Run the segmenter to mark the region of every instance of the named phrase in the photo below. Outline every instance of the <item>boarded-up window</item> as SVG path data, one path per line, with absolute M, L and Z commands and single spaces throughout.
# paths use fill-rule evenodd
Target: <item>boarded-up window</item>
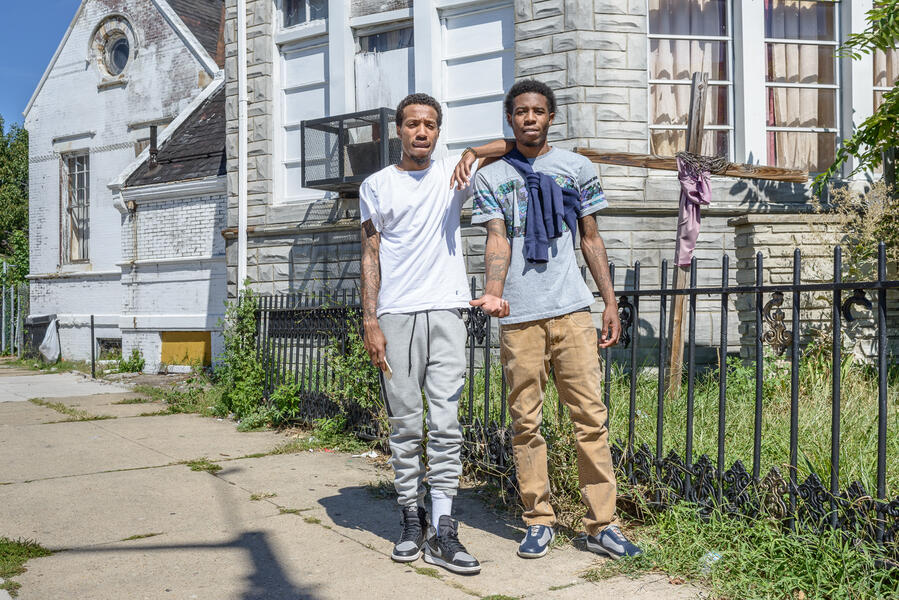
M 463 9 L 445 12 L 441 17 L 443 32 L 443 70 L 445 114 L 444 124 L 445 140 L 450 151 L 458 151 L 466 146 L 502 137 L 512 138 L 512 134 L 506 123 L 503 107 L 504 92 L 511 87 L 514 77 L 514 14 L 511 6 L 483 10 Z
M 402 99 L 414 90 L 413 27 L 406 27 L 359 36 L 357 43 L 357 52 L 355 58 L 356 96 L 356 109 L 360 111 L 384 107 L 395 108 Z
M 322 198 L 320 191 L 302 188 L 302 162 L 301 121 L 326 116 L 329 110 L 328 64 L 328 45 L 319 45 L 312 47 L 283 47 L 281 51 L 280 130 L 281 143 L 280 156 L 281 182 L 280 199 L 290 200 Z

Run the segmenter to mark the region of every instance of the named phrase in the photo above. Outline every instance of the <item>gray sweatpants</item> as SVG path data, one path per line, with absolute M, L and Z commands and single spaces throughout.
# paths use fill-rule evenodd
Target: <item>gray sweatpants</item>
M 379 317 L 379 325 L 386 339 L 386 355 L 393 374 L 391 379 L 381 376 L 391 431 L 389 441 L 391 452 L 390 463 L 395 473 L 395 486 L 401 506 L 423 505 L 426 492 L 424 485 L 425 471 L 422 455 L 423 425 L 422 390 L 427 400 L 428 452 L 428 482 L 431 488 L 441 490 L 450 496 L 455 496 L 461 471 L 461 453 L 462 434 L 458 419 L 458 403 L 464 383 L 466 329 L 459 310 L 432 310 L 406 314 L 386 314 Z

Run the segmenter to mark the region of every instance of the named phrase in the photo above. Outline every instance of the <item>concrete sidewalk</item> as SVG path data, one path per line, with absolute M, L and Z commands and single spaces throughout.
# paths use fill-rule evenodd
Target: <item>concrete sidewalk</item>
M 366 459 L 334 453 L 269 454 L 287 439 L 274 432 L 238 433 L 231 422 L 190 415 L 136 416 L 160 410 L 159 404 L 121 404 L 134 396 L 117 386 L 73 382 L 70 375 L 18 375 L 6 378 L 0 365 L 0 537 L 33 539 L 58 553 L 27 562 L 27 572 L 18 577 L 21 599 L 191 599 L 234 600 L 427 598 L 436 600 L 481 598 L 495 594 L 513 598 L 674 600 L 699 596 L 696 587 L 671 585 L 663 574 L 633 579 L 620 577 L 593 584 L 578 576 L 600 560 L 571 546 L 555 549 L 538 561 L 525 561 L 514 555 L 522 533 L 519 524 L 492 512 L 470 492 L 463 492 L 455 504 L 463 543 L 483 562 L 480 576 L 458 577 L 420 561 L 407 566 L 394 563 L 388 558 L 399 529 L 399 511 L 380 485 L 390 475 Z M 107 420 L 59 422 L 67 417 L 50 408 L 16 400 L 40 394 L 89 413 L 114 417 Z M 205 457 L 223 467 L 216 474 L 192 470 L 180 462 Z M 24 378 L 33 382 L 30 386 L 6 385 Z

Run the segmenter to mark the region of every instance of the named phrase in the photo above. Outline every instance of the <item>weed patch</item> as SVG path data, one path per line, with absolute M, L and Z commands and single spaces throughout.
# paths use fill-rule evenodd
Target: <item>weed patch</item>
M 266 499 L 272 498 L 277 496 L 277 493 L 267 492 L 265 493 L 257 493 L 251 494 L 250 499 L 252 501 L 260 501 Z
M 321 520 L 317 518 L 313 517 L 304 517 L 304 522 L 311 524 L 321 524 Z
M 127 357 L 120 359 L 117 364 L 118 372 L 124 372 L 137 373 L 142 372 L 145 365 L 145 361 L 138 348 L 132 348 L 130 355 Z
M 442 575 L 436 568 L 428 567 L 412 567 L 417 574 L 426 576 L 431 577 L 437 579 L 442 579 Z
M 700 581 L 720 597 L 747 600 L 775 598 L 852 598 L 858 600 L 885 600 L 899 596 L 899 571 L 881 568 L 877 565 L 878 551 L 861 545 L 844 532 L 826 531 L 818 534 L 784 533 L 778 524 L 762 519 L 750 522 L 719 513 L 703 520 L 694 506 L 679 504 L 663 512 L 651 515 L 648 523 L 633 532 L 646 553 L 638 558 L 606 562 L 581 574 L 585 580 L 598 581 L 616 575 L 661 570 L 674 579 Z M 715 552 L 721 557 L 712 563 L 707 560 L 708 552 Z
M 162 534 L 162 532 L 153 532 L 155 533 L 140 534 L 136 534 L 123 539 L 120 541 L 129 541 L 143 539 L 157 536 Z
M 88 421 L 114 419 L 114 416 L 106 415 L 94 415 L 85 411 L 71 407 L 60 402 L 53 402 L 40 398 L 33 398 L 28 401 L 36 405 L 52 409 L 59 413 L 71 417 L 60 422 Z
M 205 456 L 201 458 L 184 462 L 192 471 L 203 471 L 213 474 L 223 469 L 221 465 L 209 461 Z
M 53 553 L 32 540 L 22 539 L 13 540 L 5 537 L 0 537 L 0 579 L 6 580 L 0 588 L 8 591 L 14 597 L 20 585 L 16 582 L 9 580 L 13 577 L 26 571 L 24 566 L 27 561 L 32 558 L 49 556 Z
M 154 400 L 150 398 L 139 397 L 135 398 L 128 398 L 118 401 L 111 403 L 117 405 L 126 405 L 139 404 L 152 403 Z

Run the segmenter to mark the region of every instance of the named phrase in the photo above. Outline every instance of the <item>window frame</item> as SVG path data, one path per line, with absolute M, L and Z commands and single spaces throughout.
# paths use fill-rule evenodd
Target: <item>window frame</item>
M 291 0 L 280 0 L 277 7 L 278 21 L 278 29 L 283 30 L 290 30 L 301 27 L 307 27 L 314 24 L 327 21 L 330 13 L 329 3 L 325 1 L 326 11 L 326 16 L 315 19 L 311 19 L 311 4 L 310 0 L 298 0 L 303 3 L 303 8 L 305 12 L 305 19 L 292 24 L 287 24 L 286 20 L 287 16 L 286 3 Z
M 90 150 L 80 150 L 65 153 L 60 155 L 60 265 L 69 265 L 86 264 L 90 262 L 90 174 Z M 76 259 L 72 257 L 71 239 L 74 235 L 72 215 L 73 210 L 80 210 L 84 225 L 82 236 L 79 241 L 79 255 Z M 71 178 L 76 175 L 83 174 L 84 188 L 84 203 L 73 204 Z M 83 170 L 77 171 L 77 163 L 78 159 L 83 159 Z M 72 161 L 75 161 L 76 169 L 75 174 L 71 169 Z M 78 203 L 76 190 L 74 202 Z
M 726 67 L 730 80 L 708 80 L 708 86 L 722 86 L 728 88 L 728 115 L 729 125 L 704 124 L 704 132 L 713 131 L 728 131 L 728 160 L 733 161 L 736 155 L 736 113 L 735 108 L 737 81 L 735 70 L 735 49 L 736 43 L 734 9 L 735 0 L 725 0 L 727 30 L 729 35 L 721 36 L 649 33 L 649 0 L 646 0 L 647 27 L 646 42 L 646 61 L 647 83 L 646 89 L 647 125 L 647 148 L 652 151 L 652 136 L 654 131 L 686 131 L 689 124 L 653 124 L 653 115 L 651 111 L 653 107 L 652 85 L 692 85 L 692 80 L 654 79 L 650 77 L 650 68 L 651 46 L 653 40 L 677 40 L 722 42 L 726 44 Z
M 791 168 L 796 165 L 774 165 L 767 153 L 769 134 L 786 133 L 806 133 L 821 134 L 826 133 L 835 135 L 834 160 L 843 140 L 843 112 L 847 99 L 847 91 L 843 83 L 843 66 L 839 56 L 834 56 L 834 84 L 776 82 L 768 81 L 766 76 L 764 82 L 766 111 L 764 127 L 766 144 L 765 151 L 766 164 Z M 811 89 L 834 89 L 834 127 L 768 126 L 767 100 L 769 91 L 776 88 Z M 814 1 L 824 1 L 834 5 L 834 40 L 795 39 L 791 38 L 770 38 L 765 34 L 762 40 L 762 48 L 765 58 L 765 73 L 768 69 L 767 44 L 827 46 L 832 47 L 835 53 L 842 43 L 844 36 L 843 28 L 847 3 L 843 0 L 810 0 Z M 810 176 L 818 173 L 810 170 Z M 761 11 L 764 19 L 764 5 Z

